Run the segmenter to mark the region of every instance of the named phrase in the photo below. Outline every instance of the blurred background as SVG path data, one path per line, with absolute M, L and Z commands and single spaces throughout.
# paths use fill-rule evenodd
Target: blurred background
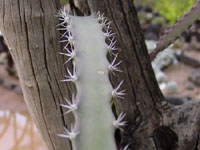
M 0 140 L 1 150 L 45 150 L 44 145 L 30 116 L 27 110 L 23 97 L 22 90 L 21 90 L 15 66 L 10 54 L 7 45 L 4 40 L 3 36 L 0 31 Z M 181 35 L 179 39 L 172 44 L 153 61 L 152 64 L 157 80 L 161 89 L 166 97 L 171 97 L 180 99 L 184 102 L 190 100 L 200 100 L 200 21 L 196 21 L 192 26 Z M 138 16 L 143 30 L 149 52 L 151 52 L 155 47 L 160 37 L 164 34 L 165 30 L 173 24 L 177 22 L 178 18 L 182 17 L 186 11 L 188 11 L 192 5 L 197 1 L 195 0 L 135 0 L 134 2 L 138 12 Z M 60 0 L 62 5 L 67 7 L 68 3 L 67 0 Z

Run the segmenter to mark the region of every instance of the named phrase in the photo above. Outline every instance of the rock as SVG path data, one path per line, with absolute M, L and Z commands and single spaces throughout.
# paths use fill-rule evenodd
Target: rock
M 148 52 L 150 53 L 156 48 L 157 44 L 157 42 L 153 40 L 146 40 L 145 42 L 147 46 Z
M 189 66 L 193 68 L 199 68 L 200 66 L 200 61 L 197 60 L 191 57 L 187 56 L 182 53 L 178 51 L 177 51 L 175 55 L 178 61 L 184 63 L 184 64 Z
M 184 98 L 182 99 L 184 103 L 190 102 L 196 100 L 189 96 L 186 97 L 182 97 Z
M 153 18 L 153 14 L 152 13 L 148 13 L 146 14 L 147 18 L 147 21 L 150 22 Z
M 170 97 L 172 96 L 168 97 L 170 96 L 166 97 L 166 101 L 171 104 L 174 105 L 182 105 L 189 102 L 194 101 L 192 98 L 188 97 L 182 97 L 184 98 L 178 97 Z
M 165 90 L 166 88 L 166 83 L 162 83 L 160 84 L 159 85 L 159 86 L 161 90 Z
M 16 69 L 9 66 L 7 66 L 6 69 L 9 75 L 13 76 L 16 75 Z
M 187 90 L 193 90 L 195 87 L 195 85 L 191 82 L 187 82 L 186 87 Z
M 17 94 L 22 95 L 23 95 L 21 87 L 17 86 L 14 90 Z
M 138 13 L 139 20 L 142 21 L 140 20 L 145 20 L 146 22 L 147 18 L 147 14 L 145 12 L 142 12 Z
M 160 71 L 161 72 L 156 73 L 156 78 L 158 82 L 158 83 L 162 83 L 167 81 L 167 77 L 164 72 Z
M 200 33 L 197 33 L 195 34 L 197 42 L 200 42 Z
M 200 68 L 196 68 L 198 69 L 194 69 L 190 74 L 188 78 L 191 82 L 192 81 L 195 85 L 200 86 Z
M 156 17 L 152 20 L 152 24 L 163 25 L 165 23 L 165 19 L 162 17 Z
M 142 11 L 143 7 L 141 4 L 135 4 L 135 5 L 137 12 L 138 12 Z
M 183 32 L 182 35 L 185 41 L 185 42 L 189 43 L 191 40 L 192 35 L 193 37 L 193 33 L 190 31 L 185 31 L 187 32 Z
M 185 40 L 186 42 L 190 43 L 193 37 L 195 37 L 198 43 L 199 41 L 200 43 L 200 29 L 199 31 L 200 27 L 200 20 L 199 20 L 195 22 L 192 27 L 191 27 L 182 34 L 182 36 Z
M 166 67 L 170 65 L 171 64 L 173 64 L 175 59 L 176 59 L 175 57 L 175 53 L 172 48 L 174 46 L 172 45 L 170 46 L 162 52 L 157 55 L 157 56 L 152 63 L 152 65 L 156 73 L 160 71 L 158 70 L 161 70 Z M 149 54 L 150 53 L 156 48 L 157 42 L 152 40 L 146 40 L 146 44 L 148 49 Z
M 4 82 L 3 87 L 8 88 L 6 89 L 12 90 L 16 88 L 16 84 L 13 83 L 9 81 L 5 81 L 7 82 Z
M 175 97 L 166 97 L 166 101 L 171 104 L 174 105 L 180 105 L 184 104 L 183 100 L 181 98 Z
M 166 85 L 166 89 L 167 93 L 176 93 L 177 91 L 177 86 L 176 82 L 168 82 Z
M 198 40 L 197 39 L 197 35 L 196 37 L 194 36 L 193 36 L 191 41 L 192 47 L 196 50 L 200 51 L 200 44 Z M 199 36 L 200 36 L 200 35 L 199 34 Z
M 181 49 L 182 48 L 184 43 L 183 42 L 182 40 L 178 39 L 174 42 L 173 47 L 175 49 Z
M 163 51 L 164 52 L 159 53 L 152 63 L 155 63 L 157 65 L 160 70 L 161 70 L 165 68 L 171 64 L 173 64 L 175 58 L 174 53 L 175 53 L 172 49 L 168 48 Z
M 154 71 L 155 74 L 160 73 L 158 72 L 162 72 L 161 71 L 158 66 L 154 63 L 152 63 L 152 67 Z
M 159 39 L 159 38 L 155 33 L 151 32 L 147 32 L 146 34 L 145 32 L 145 39 L 147 40 L 151 40 L 158 41 Z
M 159 35 L 161 30 L 161 26 L 158 24 L 149 24 L 144 30 L 144 32 L 146 40 L 152 40 L 157 41 L 159 39 Z M 147 34 L 150 34 L 154 36 L 150 37 L 149 35 Z M 148 35 L 148 38 L 147 36 Z
M 7 59 L 7 54 L 4 52 L 0 54 L 0 64 L 7 64 L 7 60 L 6 57 Z
M 158 11 L 155 11 L 154 14 L 154 16 L 159 17 L 160 17 L 160 15 Z
M 149 13 L 153 12 L 152 8 L 148 6 L 144 6 L 144 11 L 148 13 Z

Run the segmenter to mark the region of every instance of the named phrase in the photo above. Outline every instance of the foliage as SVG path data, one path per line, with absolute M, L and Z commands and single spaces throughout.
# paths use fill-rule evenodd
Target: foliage
M 187 11 L 190 9 L 191 5 L 192 5 L 197 1 L 195 0 L 157 0 L 156 5 L 155 3 L 155 8 L 158 10 L 161 15 L 165 17 L 165 19 L 167 19 L 171 24 L 175 23 L 177 18 L 181 17 L 185 14 L 183 13 Z

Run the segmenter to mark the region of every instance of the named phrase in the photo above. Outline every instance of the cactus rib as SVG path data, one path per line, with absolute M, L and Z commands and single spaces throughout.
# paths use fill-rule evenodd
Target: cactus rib
M 65 82 L 71 82 L 76 85 L 77 92 L 76 97 L 73 92 L 71 100 L 66 99 L 66 104 L 61 104 L 61 107 L 68 110 L 63 114 L 73 113 L 74 117 L 74 123 L 71 124 L 71 129 L 64 128 L 65 132 L 58 136 L 69 139 L 72 143 L 72 149 L 75 150 L 103 150 L 101 149 L 110 150 L 116 150 L 114 139 L 114 132 L 115 128 L 119 128 L 121 131 L 128 121 L 124 121 L 126 114 L 121 112 L 115 121 L 110 107 L 109 100 L 111 97 L 116 100 L 123 99 L 126 94 L 124 89 L 122 89 L 123 80 L 113 89 L 109 81 L 109 72 L 113 73 L 122 72 L 120 68 L 121 61 L 117 61 L 118 50 L 115 46 L 116 42 L 114 36 L 116 34 L 111 31 L 111 22 L 108 22 L 106 18 L 102 15 L 99 12 L 91 16 L 83 17 L 72 16 L 61 9 L 58 13 L 58 17 L 61 22 L 58 26 L 59 26 L 58 30 L 65 33 L 61 33 L 60 42 L 65 43 L 64 50 L 66 52 L 60 52 L 61 55 L 68 57 L 64 64 L 72 62 L 72 71 L 66 67 L 68 75 L 60 81 Z M 107 53 L 114 57 L 110 64 L 108 61 L 107 57 Z M 127 145 L 126 147 L 122 149 L 128 149 Z

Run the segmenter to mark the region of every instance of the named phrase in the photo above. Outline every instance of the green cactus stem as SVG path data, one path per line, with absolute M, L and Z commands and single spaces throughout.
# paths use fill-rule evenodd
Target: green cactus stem
M 117 87 L 112 88 L 111 84 L 110 84 L 108 75 L 110 71 L 115 75 L 123 71 L 119 67 L 122 61 L 117 62 L 117 49 L 115 45 L 114 35 L 111 30 L 110 26 L 110 22 L 107 21 L 105 17 L 99 13 L 91 16 L 83 17 L 71 16 L 64 11 L 60 10 L 58 15 L 60 22 L 58 30 L 63 31 L 60 42 L 65 42 L 64 52 L 59 53 L 67 57 L 65 64 L 72 62 L 73 66 L 71 71 L 68 67 L 67 70 L 68 75 L 60 81 L 74 83 L 77 89 L 77 94 L 72 93 L 72 100 L 66 100 L 66 104 L 61 104 L 62 108 L 67 110 L 64 114 L 73 113 L 75 120 L 70 129 L 65 128 L 65 132 L 58 136 L 66 138 L 71 141 L 73 150 L 116 150 L 114 138 L 114 132 L 115 128 L 123 129 L 127 122 L 123 121 L 126 115 L 125 113 L 119 114 L 118 118 L 115 120 L 108 100 L 112 98 L 116 100 L 123 100 L 125 95 L 125 90 L 122 89 L 123 79 Z M 114 57 L 110 64 L 107 59 L 107 52 Z M 128 145 L 122 149 L 128 149 Z

